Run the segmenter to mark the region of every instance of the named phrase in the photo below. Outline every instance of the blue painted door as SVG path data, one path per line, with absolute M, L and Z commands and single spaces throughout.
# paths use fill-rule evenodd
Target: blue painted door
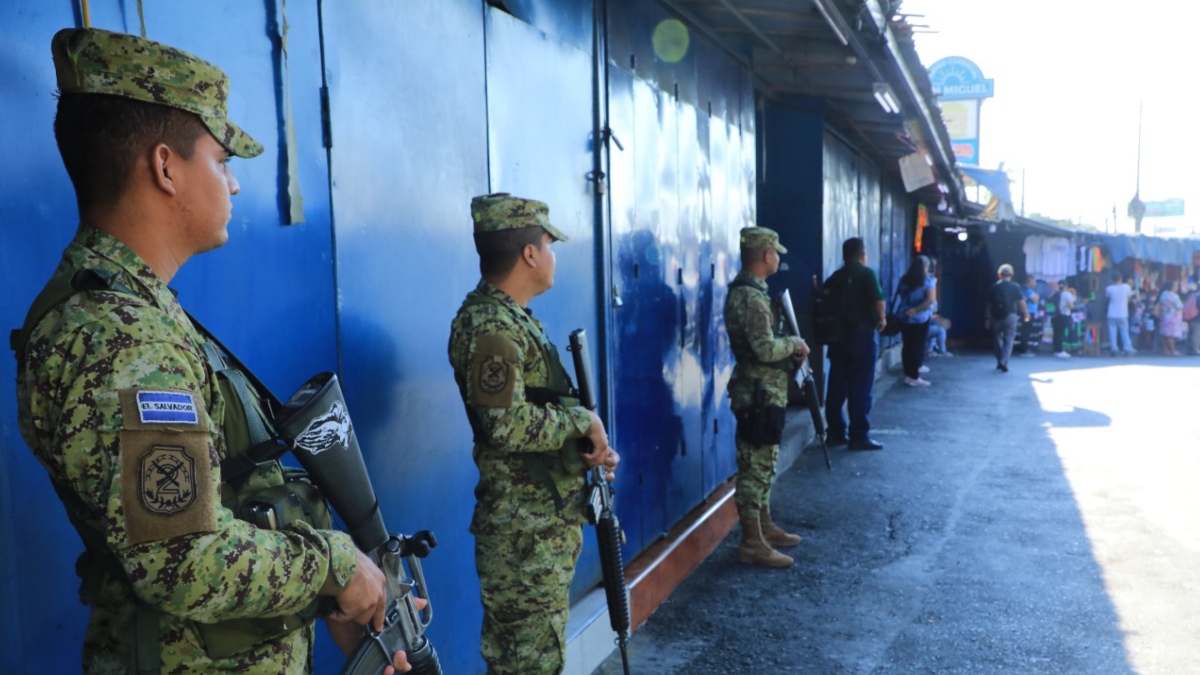
M 472 0 L 441 0 L 397 3 L 322 3 L 332 145 L 330 152 L 337 269 L 341 380 L 388 527 L 402 532 L 432 528 L 441 542 L 424 564 L 436 612 L 430 633 L 446 673 L 480 672 L 478 631 L 482 618 L 469 525 L 477 472 L 471 458 L 472 440 L 446 354 L 449 325 L 463 298 L 479 279 L 469 207 L 472 196 L 488 192 L 488 113 L 486 97 L 483 6 Z M 318 672 L 336 672 L 342 659 L 331 650 L 320 653 Z

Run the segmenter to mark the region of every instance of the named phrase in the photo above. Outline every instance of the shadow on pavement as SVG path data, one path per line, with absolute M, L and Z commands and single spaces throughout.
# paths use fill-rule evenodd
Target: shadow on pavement
M 873 435 L 887 446 L 880 452 L 833 451 L 833 472 L 826 471 L 819 447 L 812 445 L 777 482 L 772 501 L 776 520 L 805 538 L 791 553 L 797 564 L 783 571 L 749 567 L 736 562 L 738 527 L 634 636 L 629 647 L 633 673 L 737 672 L 748 673 L 1132 673 L 1122 631 L 1049 428 L 1111 425 L 1104 411 L 1081 409 L 1042 411 L 1029 375 L 1082 366 L 1082 360 L 1014 359 L 1008 374 L 995 372 L 990 356 L 961 354 L 957 358 L 931 360 L 930 388 L 914 389 L 881 381 L 872 413 Z M 595 673 L 621 673 L 619 657 L 607 660 Z

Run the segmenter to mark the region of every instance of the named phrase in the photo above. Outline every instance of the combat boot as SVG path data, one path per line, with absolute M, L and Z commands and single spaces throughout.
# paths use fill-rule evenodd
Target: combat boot
M 742 540 L 738 550 L 738 560 L 742 563 L 774 568 L 785 568 L 793 565 L 793 558 L 773 549 L 763 538 L 759 517 L 755 515 L 741 519 L 742 535 Z
M 789 547 L 798 545 L 801 541 L 801 537 L 797 534 L 789 533 L 778 527 L 771 518 L 769 506 L 764 506 L 760 513 L 760 522 L 763 539 L 770 545 L 774 547 Z

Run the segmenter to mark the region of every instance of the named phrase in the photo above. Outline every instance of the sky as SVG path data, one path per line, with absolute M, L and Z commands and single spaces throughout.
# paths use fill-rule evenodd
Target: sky
M 1020 214 L 1023 196 L 1025 214 L 1083 223 L 1112 231 L 1114 204 L 1117 212 L 1116 232 L 1132 233 L 1135 227 L 1125 211 L 1138 186 L 1139 104 L 1142 108 L 1140 175 L 1141 200 L 1185 199 L 1185 216 L 1143 219 L 1143 233 L 1168 235 L 1200 232 L 1200 138 L 1192 129 L 1200 120 L 1200 2 L 1189 0 L 1086 0 L 904 0 L 900 10 L 912 24 L 928 25 L 915 35 L 917 51 L 926 67 L 945 56 L 962 56 L 976 63 L 986 78 L 994 79 L 995 96 L 982 104 L 979 133 L 981 167 L 996 168 L 1002 163 L 1013 181 L 1013 204 Z

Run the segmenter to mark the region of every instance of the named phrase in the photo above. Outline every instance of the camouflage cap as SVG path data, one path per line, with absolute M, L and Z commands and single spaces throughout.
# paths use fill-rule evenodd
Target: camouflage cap
M 568 237 L 552 225 L 549 220 L 549 208 L 547 204 L 536 200 L 514 197 L 507 193 L 493 193 L 472 198 L 471 209 L 475 232 L 485 232 L 532 227 L 542 227 L 557 241 L 567 241 Z
M 51 46 L 60 93 L 86 93 L 114 95 L 172 107 L 196 114 L 221 144 L 232 154 L 246 159 L 263 153 L 263 146 L 227 119 L 227 102 L 230 86 L 229 79 L 221 69 L 188 53 L 160 43 L 131 35 L 90 28 L 61 30 L 53 37 Z
M 787 253 L 787 250 L 780 242 L 778 234 L 774 230 L 764 227 L 748 227 L 742 229 L 740 233 L 740 245 L 742 248 L 755 249 L 764 249 L 772 247 L 781 254 Z

